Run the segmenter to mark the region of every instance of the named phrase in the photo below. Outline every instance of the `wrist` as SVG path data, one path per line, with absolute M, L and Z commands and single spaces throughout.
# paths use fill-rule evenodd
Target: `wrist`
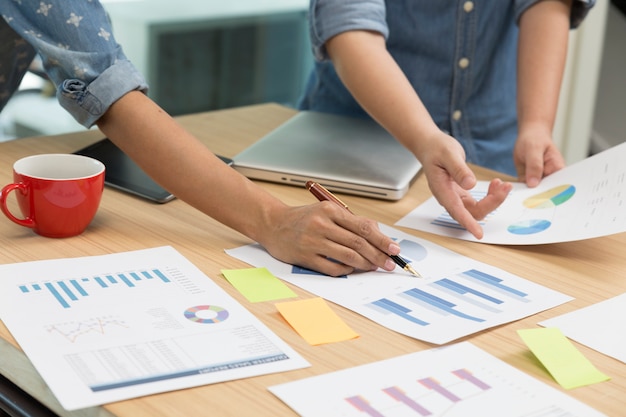
M 410 148 L 411 150 L 422 163 L 433 157 L 437 159 L 448 157 L 443 155 L 458 148 L 462 149 L 460 144 L 452 137 L 435 126 L 435 128 L 425 131 L 414 140 Z
M 290 207 L 277 199 L 272 197 L 262 204 L 259 204 L 259 209 L 255 211 L 255 216 L 247 222 L 245 235 L 264 246 L 266 241 L 276 235 L 281 224 L 283 224 L 286 217 L 286 212 Z
M 518 137 L 535 137 L 539 136 L 544 137 L 552 137 L 553 128 L 553 124 L 549 122 L 545 121 L 520 121 L 518 125 Z

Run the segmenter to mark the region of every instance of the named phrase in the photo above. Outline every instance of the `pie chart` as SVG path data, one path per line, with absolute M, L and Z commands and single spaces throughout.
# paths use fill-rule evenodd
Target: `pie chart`
M 551 222 L 547 220 L 543 219 L 538 219 L 534 220 L 526 220 L 515 223 L 507 227 L 508 232 L 518 235 L 528 235 L 537 233 L 541 232 L 545 230 L 551 226 Z
M 427 257 L 427 251 L 425 247 L 418 243 L 413 241 L 403 239 L 398 243 L 401 249 L 401 253 L 402 257 L 407 257 L 411 261 L 415 262 L 423 260 Z
M 531 209 L 541 209 L 552 208 L 564 203 L 570 199 L 575 193 L 576 187 L 569 184 L 565 184 L 527 198 L 523 203 L 524 206 Z
M 229 315 L 228 311 L 221 307 L 212 305 L 201 305 L 197 306 L 191 307 L 184 311 L 184 315 L 188 320 L 203 324 L 212 323 L 218 323 L 223 321 L 227 319 Z

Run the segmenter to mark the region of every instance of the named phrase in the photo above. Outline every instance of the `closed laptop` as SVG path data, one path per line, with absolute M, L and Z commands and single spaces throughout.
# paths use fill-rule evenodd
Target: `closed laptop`
M 249 178 L 303 187 L 308 180 L 316 181 L 331 191 L 383 199 L 396 200 L 404 196 L 412 182 L 421 169 L 421 165 L 412 154 L 379 125 L 373 121 L 310 111 L 302 111 L 233 158 L 233 168 Z

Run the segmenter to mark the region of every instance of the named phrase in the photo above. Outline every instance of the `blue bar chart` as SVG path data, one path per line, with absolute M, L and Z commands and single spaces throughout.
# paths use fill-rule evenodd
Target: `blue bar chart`
M 439 214 L 436 218 L 432 220 L 431 225 L 438 226 L 446 228 L 462 230 L 467 230 L 456 221 L 448 212 L 444 210 L 441 214 Z M 470 193 L 473 198 L 478 201 L 485 197 L 487 194 L 487 192 L 480 190 L 471 190 Z M 478 222 L 481 226 L 484 226 L 488 220 L 489 217 L 492 217 L 494 212 L 492 212 L 486 217 L 482 220 Z
M 54 298 L 59 305 L 66 309 L 71 308 L 73 303 L 100 291 L 116 287 L 131 289 L 146 281 L 154 281 L 164 284 L 168 284 L 172 282 L 165 273 L 158 269 L 129 271 L 78 278 L 72 278 L 21 285 L 19 287 L 22 294 L 32 294 L 45 293 Z
M 476 269 L 469 269 L 457 275 L 436 280 L 424 287 L 408 289 L 394 295 L 379 299 L 368 304 L 369 307 L 384 315 L 392 315 L 420 326 L 427 326 L 433 323 L 432 316 L 450 316 L 460 320 L 481 323 L 486 321 L 490 315 L 502 313 L 502 306 L 508 302 L 512 302 L 524 304 L 532 301 L 527 293 L 503 283 L 503 279 Z

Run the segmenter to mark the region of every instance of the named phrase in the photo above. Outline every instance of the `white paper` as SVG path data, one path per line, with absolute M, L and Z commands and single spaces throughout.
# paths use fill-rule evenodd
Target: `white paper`
M 547 385 L 536 380 L 467 342 L 409 354 L 390 359 L 270 387 L 270 391 L 303 417 L 331 416 L 336 417 L 416 417 L 425 416 L 466 417 L 470 416 L 491 417 L 599 417 L 603 414 Z
M 396 225 L 460 239 L 495 244 L 520 245 L 541 244 L 580 240 L 620 233 L 626 231 L 626 148 L 624 143 L 569 166 L 543 179 L 537 188 L 529 188 L 523 183 L 514 183 L 513 190 L 501 206 L 480 222 L 484 231 L 484 237 L 479 241 L 452 219 L 444 208 L 432 197 L 398 221 Z M 479 199 L 486 195 L 489 182 L 480 181 L 472 191 L 475 198 Z
M 65 409 L 72 410 L 150 394 L 311 366 L 255 317 L 171 246 L 152 249 L 100 256 L 0 265 L 0 317 Z
M 256 267 L 264 266 L 276 276 L 310 292 L 354 311 L 388 328 L 411 337 L 433 343 L 442 344 L 494 326 L 522 318 L 567 302 L 573 298 L 499 269 L 381 224 L 380 229 L 399 243 L 402 257 L 416 269 L 425 278 L 416 278 L 398 267 L 393 273 L 381 271 L 355 273 L 343 278 L 333 278 L 281 262 L 271 256 L 259 245 L 249 245 L 226 251 L 230 255 Z
M 626 317 L 626 293 L 603 301 L 539 323 L 543 327 L 558 327 L 564 335 L 578 342 L 604 354 L 626 363 Z

